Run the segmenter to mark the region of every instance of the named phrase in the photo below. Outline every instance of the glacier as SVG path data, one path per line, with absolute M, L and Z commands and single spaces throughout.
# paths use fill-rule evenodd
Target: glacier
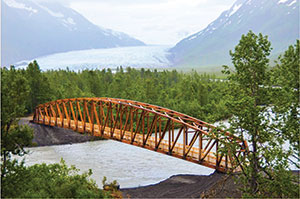
M 110 68 L 113 70 L 121 66 L 124 68 L 128 67 L 137 68 L 166 68 L 171 66 L 171 64 L 167 57 L 169 54 L 168 50 L 169 50 L 171 46 L 161 45 L 150 45 L 148 46 L 120 47 L 115 48 L 82 50 L 76 51 L 71 51 L 62 53 L 58 53 L 36 58 L 32 60 L 24 60 L 17 63 L 15 65 L 16 68 L 26 68 L 28 64 L 34 60 L 38 61 L 41 71 L 50 70 L 67 69 L 75 71 L 87 69 L 99 69 Z

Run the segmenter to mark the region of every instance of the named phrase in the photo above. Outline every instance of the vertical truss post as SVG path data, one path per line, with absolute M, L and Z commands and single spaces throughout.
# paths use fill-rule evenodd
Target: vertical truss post
M 120 116 L 119 128 L 120 130 L 120 137 L 121 135 L 122 126 L 123 120 L 123 113 L 125 112 L 125 108 L 126 108 L 127 111 L 127 106 L 126 106 L 123 111 L 121 111 Z
M 84 109 L 85 107 L 85 112 L 88 120 L 87 121 L 89 122 L 87 122 L 90 126 L 90 130 L 92 133 L 92 123 L 90 114 L 89 109 L 88 107 L 90 106 L 91 107 L 90 103 L 88 102 L 90 101 L 85 101 L 84 107 L 85 105 Z M 89 103 L 89 106 L 88 105 Z
M 99 103 L 99 110 L 100 122 L 101 127 L 103 124 L 103 108 L 101 100 Z M 100 125 L 99 128 L 100 130 Z
M 174 121 L 172 124 L 172 142 L 174 142 Z
M 188 127 L 186 130 L 185 137 L 186 135 L 185 141 L 185 145 L 188 145 Z
M 52 116 L 51 116 L 51 118 L 50 118 L 50 125 L 51 125 L 52 117 L 54 119 L 56 117 L 56 114 L 53 108 L 52 104 L 49 104 L 49 107 L 50 107 L 50 112 Z M 54 126 L 57 124 L 54 124 Z M 55 123 L 55 122 L 54 123 Z
M 154 143 L 156 147 L 157 141 L 157 120 L 155 123 L 155 143 Z M 156 115 L 157 115 L 157 114 L 156 113 Z
M 81 121 L 83 132 L 85 131 L 85 126 L 84 119 L 82 115 L 81 110 L 80 104 L 77 100 L 77 104 L 78 110 L 76 110 L 80 113 L 79 114 Z
M 75 119 L 76 117 L 75 124 L 75 128 L 77 132 L 78 130 L 78 117 L 79 113 L 78 112 L 78 108 L 76 107 L 77 105 L 78 100 L 76 99 L 74 106 L 75 108 L 76 106 L 75 111 Z
M 43 124 L 45 124 L 45 113 L 43 116 Z M 44 108 L 44 107 L 43 106 L 43 108 Z
M 145 137 L 145 115 L 144 113 L 142 120 L 142 143 L 144 143 Z
M 95 105 L 93 99 L 92 101 L 91 108 L 90 113 L 91 111 L 91 127 L 92 135 L 95 136 L 94 127 L 94 115 L 95 111 L 94 113 Z
M 185 151 L 186 139 L 187 135 L 186 137 L 187 132 L 187 128 L 188 127 L 184 126 L 183 137 L 183 146 L 182 150 L 183 158 L 184 160 L 186 158 L 185 153 L 186 155 Z
M 225 160 L 225 166 L 227 172 L 228 169 L 228 155 L 226 153 Z
M 58 119 L 58 117 L 59 116 L 60 118 L 60 111 L 58 107 L 58 103 L 56 101 L 55 104 L 57 111 L 58 114 L 59 115 L 55 117 L 57 118 L 56 119 L 56 125 L 58 125 L 57 121 Z
M 49 122 L 49 116 L 47 106 L 44 106 L 44 110 L 47 118 Z
M 86 132 L 86 110 L 87 112 L 86 107 L 86 100 L 83 100 L 84 105 L 83 106 L 83 132 Z
M 61 114 L 62 116 L 62 127 L 64 128 L 65 127 L 64 122 L 65 115 L 63 110 Z M 62 103 L 63 103 L 63 102 L 62 101 Z
M 171 134 L 172 128 L 172 127 L 170 127 L 168 131 L 168 154 L 171 154 L 171 146 L 172 140 L 171 142 L 172 137 L 171 139 L 172 136 Z M 171 122 L 171 126 L 172 126 L 173 122 Z
M 133 121 L 134 115 L 134 111 L 131 111 L 131 115 L 130 126 L 130 133 L 131 131 L 130 135 L 131 133 L 131 139 L 133 136 Z
M 201 162 L 202 151 L 203 143 L 203 134 L 204 133 L 200 132 L 199 139 L 199 162 Z
M 110 125 L 110 130 L 111 136 L 112 138 L 113 132 L 113 125 L 114 121 L 113 108 L 113 104 L 112 107 L 110 110 L 110 117 L 111 115 L 110 120 L 110 124 L 109 127 Z M 116 105 L 115 106 L 116 108 Z
M 218 170 L 219 164 L 219 157 L 218 146 L 219 142 L 220 141 L 216 140 L 216 167 Z
M 63 110 L 65 111 L 63 111 L 66 117 L 67 123 L 68 125 L 70 120 L 66 106 L 64 100 L 63 102 Z M 68 128 L 70 127 L 69 125 Z
M 37 116 L 37 120 L 39 123 L 39 115 L 38 108 L 36 108 L 35 111 L 35 116 L 34 118 L 35 120 Z
M 98 130 L 100 133 L 100 123 L 98 115 L 97 108 L 96 109 L 97 102 L 96 105 L 94 103 L 93 110 L 96 120 L 96 122 L 98 126 Z
M 159 139 L 161 139 L 161 136 L 162 124 L 161 118 L 160 117 L 159 124 Z

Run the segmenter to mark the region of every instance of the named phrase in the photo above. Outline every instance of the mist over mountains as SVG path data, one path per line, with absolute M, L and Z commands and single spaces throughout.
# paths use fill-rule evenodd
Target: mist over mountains
M 296 40 L 300 38 L 299 34 L 299 0 L 237 0 L 229 10 L 223 12 L 216 20 L 211 23 L 204 29 L 182 40 L 174 47 L 169 51 L 172 53 L 171 60 L 176 66 L 185 67 L 221 66 L 222 65 L 231 63 L 229 51 L 234 49 L 243 34 L 247 34 L 250 29 L 256 34 L 261 33 L 264 35 L 268 35 L 273 49 L 272 51 L 272 55 L 277 55 L 286 50 L 289 45 L 295 44 Z
M 1 0 L 1 28 L 2 34 L 1 47 L 2 51 L 1 56 L 1 66 L 7 66 L 22 60 L 29 60 L 41 56 L 61 52 L 76 50 L 102 48 L 109 48 L 123 46 L 137 46 L 146 45 L 142 42 L 133 38 L 126 34 L 108 29 L 102 28 L 93 24 L 77 12 L 72 9 L 55 2 L 37 2 L 29 0 Z

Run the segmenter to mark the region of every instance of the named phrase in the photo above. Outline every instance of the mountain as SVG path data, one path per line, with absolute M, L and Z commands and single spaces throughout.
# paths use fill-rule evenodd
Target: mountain
M 277 55 L 286 50 L 289 45 L 295 44 L 296 40 L 300 38 L 299 34 L 299 0 L 237 0 L 229 10 L 223 12 L 216 20 L 211 23 L 204 29 L 182 40 L 173 47 L 170 51 L 172 55 L 170 58 L 173 63 L 178 66 L 187 67 L 221 66 L 222 65 L 231 63 L 229 51 L 234 49 L 243 34 L 247 34 L 250 29 L 256 34 L 261 33 L 268 36 L 272 46 L 272 55 Z
M 48 1 L 18 0 L 1 0 L 1 32 L 2 36 L 1 41 L 1 66 L 7 66 L 25 59 L 32 59 L 41 56 L 61 52 L 76 50 L 100 48 L 108 48 L 122 46 L 136 46 L 145 45 L 144 43 L 125 34 L 108 29 L 102 28 L 93 24 L 77 12 L 72 9 L 55 2 Z

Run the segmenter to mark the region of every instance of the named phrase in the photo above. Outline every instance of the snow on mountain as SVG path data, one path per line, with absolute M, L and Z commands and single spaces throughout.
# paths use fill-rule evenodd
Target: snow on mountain
M 279 0 L 277 4 L 284 3 L 288 1 L 289 0 Z
M 31 8 L 33 7 L 28 7 L 23 3 L 17 2 L 14 0 L 4 0 L 4 3 L 8 6 L 14 8 L 21 9 L 31 12 L 36 13 L 37 11 L 38 10 Z
M 300 38 L 299 27 L 299 0 L 237 0 L 230 9 L 223 12 L 216 20 L 211 23 L 204 29 L 180 41 L 170 51 L 173 55 L 169 57 L 175 65 L 180 66 L 192 67 L 211 66 L 220 66 L 224 64 L 230 64 L 231 62 L 229 54 L 229 50 L 233 50 L 243 34 L 247 34 L 250 29 L 257 34 L 261 33 L 264 35 L 268 35 L 273 48 L 272 55 L 277 55 L 285 50 L 288 46 L 293 44 Z
M 102 48 L 109 48 L 121 46 L 134 46 L 145 45 L 144 43 L 127 35 L 127 34 L 107 29 L 94 25 L 81 15 L 72 9 L 55 2 L 38 1 L 30 0 L 1 0 L 1 31 L 2 35 L 1 46 L 1 66 L 7 66 L 15 63 L 21 60 L 30 59 L 44 55 L 75 50 Z
M 234 8 L 233 6 L 228 16 L 230 17 L 232 15 L 243 5 L 241 4 L 237 5 L 234 5 Z

